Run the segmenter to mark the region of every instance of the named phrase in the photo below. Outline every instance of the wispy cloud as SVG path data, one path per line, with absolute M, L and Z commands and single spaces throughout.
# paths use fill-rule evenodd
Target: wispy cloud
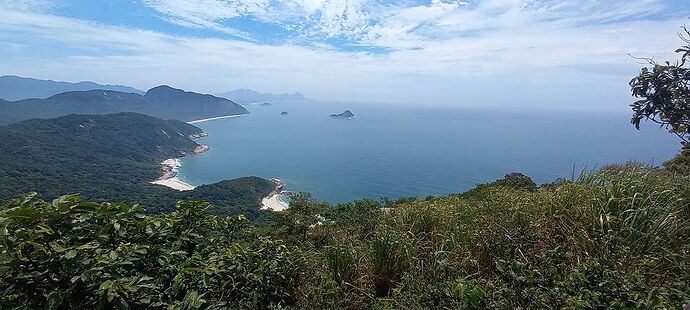
M 629 95 L 625 83 L 639 66 L 628 54 L 669 59 L 678 43 L 676 34 L 690 10 L 670 10 L 666 2 L 651 0 L 605 1 L 507 0 L 402 2 L 391 4 L 370 0 L 340 1 L 318 0 L 274 0 L 196 1 L 194 6 L 180 0 L 148 0 L 147 4 L 169 21 L 196 29 L 234 29 L 236 20 L 249 20 L 277 25 L 299 40 L 289 38 L 278 44 L 262 44 L 259 33 L 246 32 L 252 41 L 209 36 L 199 37 L 79 20 L 30 9 L 39 2 L 28 1 L 22 6 L 0 4 L 0 58 L 0 72 L 69 80 L 89 79 L 109 83 L 131 84 L 143 88 L 165 83 L 199 91 L 216 92 L 242 87 L 278 92 L 301 91 L 312 97 L 344 100 L 508 105 L 539 102 L 543 105 L 581 104 L 600 107 L 603 100 L 624 107 Z M 385 53 L 372 53 L 362 49 L 344 49 L 327 38 L 341 38 L 351 45 L 386 47 Z
M 316 42 L 333 38 L 342 38 L 353 44 L 378 46 L 388 48 L 419 48 L 423 41 L 458 38 L 468 34 L 476 35 L 480 32 L 502 31 L 520 27 L 578 27 L 584 25 L 613 23 L 643 18 L 662 12 L 669 6 L 668 1 L 658 0 L 485 0 L 463 1 L 456 0 L 404 1 L 393 3 L 377 0 L 203 0 L 196 2 L 184 0 L 146 0 L 147 4 L 161 13 L 169 20 L 181 25 L 217 29 L 230 29 L 238 18 L 249 18 L 278 25 L 289 31 L 286 35 L 294 37 L 305 37 Z

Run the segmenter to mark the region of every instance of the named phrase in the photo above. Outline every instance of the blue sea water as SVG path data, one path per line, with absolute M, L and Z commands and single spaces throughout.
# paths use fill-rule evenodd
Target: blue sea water
M 640 132 L 630 125 L 628 113 L 504 111 L 454 108 L 428 108 L 316 102 L 277 102 L 270 106 L 251 106 L 249 115 L 194 124 L 211 135 L 199 142 L 211 146 L 210 152 L 183 158 L 179 177 L 190 184 L 199 185 L 245 176 L 284 179 L 288 190 L 311 193 L 317 199 L 337 203 L 366 198 L 377 199 L 384 197 L 394 199 L 411 196 L 444 195 L 466 191 L 480 183 L 490 182 L 512 172 L 520 172 L 529 175 L 539 184 L 579 174 L 584 169 L 593 169 L 609 163 L 621 163 L 632 160 L 658 165 L 673 157 L 681 145 L 672 135 L 654 126 L 645 126 Z M 341 112 L 350 108 L 358 117 L 352 120 L 330 119 L 328 114 Z M 289 115 L 281 116 L 280 111 L 287 111 Z

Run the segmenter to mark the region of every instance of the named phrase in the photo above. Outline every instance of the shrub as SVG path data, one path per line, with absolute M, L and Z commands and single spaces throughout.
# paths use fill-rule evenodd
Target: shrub
M 32 199 L 31 195 L 19 200 L 14 200 L 0 208 L 0 230 L 2 234 L 0 245 L 0 298 L 3 308 L 173 308 L 178 307 L 197 308 L 210 305 L 252 308 L 289 304 L 292 293 L 291 276 L 291 258 L 286 248 L 279 242 L 264 238 L 258 240 L 248 237 L 249 227 L 245 217 L 220 217 L 208 215 L 209 205 L 198 201 L 180 202 L 175 212 L 158 216 L 145 216 L 143 207 L 114 203 L 81 202 L 77 196 L 64 196 L 50 203 Z

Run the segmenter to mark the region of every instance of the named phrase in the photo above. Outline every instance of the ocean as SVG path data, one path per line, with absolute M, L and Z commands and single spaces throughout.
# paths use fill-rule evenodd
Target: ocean
M 487 109 L 394 106 L 319 102 L 276 102 L 269 106 L 249 106 L 250 114 L 239 117 L 215 120 L 193 124 L 211 135 L 198 142 L 210 145 L 211 151 L 183 158 L 178 177 L 183 181 L 196 186 L 244 176 L 278 178 L 286 182 L 286 189 L 296 192 L 310 192 L 314 198 L 335 204 L 360 199 L 400 198 L 413 196 L 444 195 L 466 191 L 481 183 L 490 182 L 512 172 L 521 172 L 531 177 L 539 184 L 576 176 L 582 171 L 595 169 L 609 163 L 621 163 L 631 160 L 658 165 L 673 157 L 681 146 L 674 136 L 650 124 L 639 131 L 629 124 L 629 112 L 611 112 L 500 111 Z M 349 108 L 357 117 L 351 120 L 328 118 L 329 114 L 340 113 Z M 289 115 L 279 115 L 284 110 Z

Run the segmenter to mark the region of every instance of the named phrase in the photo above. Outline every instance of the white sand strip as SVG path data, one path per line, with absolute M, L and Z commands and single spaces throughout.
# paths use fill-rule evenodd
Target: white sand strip
M 169 178 L 171 179 L 157 180 L 149 183 L 152 183 L 150 184 L 162 185 L 180 191 L 186 191 L 193 190 L 195 187 L 176 178 Z
M 238 115 L 232 115 L 216 117 L 198 120 L 196 120 L 188 122 L 189 124 L 193 124 L 205 122 L 215 120 L 222 119 L 239 117 L 244 115 L 245 114 L 242 114 Z
M 283 188 L 285 184 L 284 182 L 278 179 L 270 179 L 275 185 L 275 189 L 266 197 L 262 198 L 262 210 L 282 211 L 289 208 L 289 204 L 281 200 L 280 197 Z
M 285 210 L 290 207 L 289 206 L 289 205 L 279 199 L 280 194 L 278 193 L 262 199 L 262 205 L 263 205 L 262 209 L 276 211 L 276 212 Z
M 182 181 L 177 178 L 178 171 L 181 166 L 181 161 L 177 158 L 173 158 L 165 160 L 161 163 L 163 167 L 164 175 L 157 180 L 150 182 L 152 184 L 161 185 L 166 186 L 179 191 L 184 191 L 193 190 L 195 187 L 187 183 Z

